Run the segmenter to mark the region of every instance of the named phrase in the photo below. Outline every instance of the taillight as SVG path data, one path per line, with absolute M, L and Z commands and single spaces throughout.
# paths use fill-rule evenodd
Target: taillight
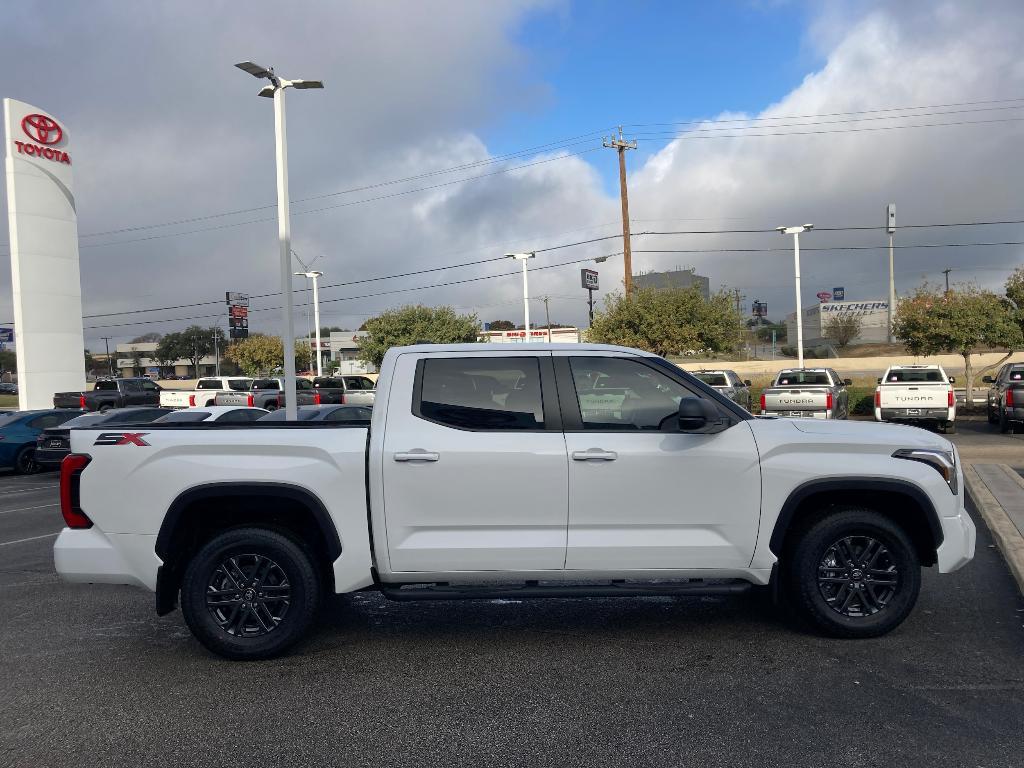
M 1006 407 L 1014 407 L 1014 401 L 1013 390 L 1008 387 L 1006 391 L 1005 404 Z
M 278 408 L 282 407 L 282 399 L 280 395 L 279 394 L 276 398 L 276 404 Z
M 876 389 L 874 395 L 874 404 L 876 408 L 881 408 L 881 393 L 880 389 Z
M 80 507 L 80 476 L 91 460 L 90 456 L 83 454 L 70 454 L 62 460 L 60 472 L 60 503 L 62 515 L 68 527 L 74 529 L 89 529 L 93 524 Z
M 313 404 L 316 405 L 320 405 L 321 403 L 321 395 L 319 391 L 318 391 L 314 393 L 313 398 Z
M 255 402 L 253 394 L 249 394 L 247 398 L 247 403 L 248 407 L 254 407 L 254 402 Z
M 84 395 L 80 395 L 79 401 L 80 409 L 85 410 L 86 408 L 86 399 Z
M 346 396 L 344 392 L 340 394 L 339 404 L 345 404 L 346 402 Z
M 826 392 L 826 410 L 833 410 L 833 396 L 832 392 Z
M 952 389 L 947 392 L 947 406 L 950 408 L 954 407 L 955 403 L 955 395 Z
M 760 409 L 762 413 L 766 411 L 766 395 L 762 394 L 760 397 Z
M 190 395 L 189 398 L 189 406 L 193 408 L 196 404 L 196 400 L 195 395 Z

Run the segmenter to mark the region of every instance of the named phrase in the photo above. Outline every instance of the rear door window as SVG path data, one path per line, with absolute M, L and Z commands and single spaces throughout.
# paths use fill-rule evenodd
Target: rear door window
M 426 358 L 418 363 L 418 385 L 413 412 L 421 418 L 458 429 L 475 430 L 538 430 L 544 428 L 543 404 L 539 363 L 536 357 L 517 357 L 495 358 L 462 357 L 458 358 Z

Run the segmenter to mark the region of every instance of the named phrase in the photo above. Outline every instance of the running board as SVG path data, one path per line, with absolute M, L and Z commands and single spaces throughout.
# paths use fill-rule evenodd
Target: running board
M 447 583 L 440 583 L 405 585 L 379 585 L 380 592 L 390 600 L 403 601 L 485 599 L 564 598 L 682 596 L 721 596 L 743 594 L 753 586 L 744 580 L 718 580 L 711 582 L 700 580 L 691 580 L 683 582 L 668 583 L 662 582 L 612 582 L 571 585 L 552 583 L 545 585 L 535 582 L 527 582 L 521 585 L 451 585 Z

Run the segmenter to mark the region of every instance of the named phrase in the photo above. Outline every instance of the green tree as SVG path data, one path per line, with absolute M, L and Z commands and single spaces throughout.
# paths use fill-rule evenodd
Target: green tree
M 458 315 L 452 307 L 428 307 L 420 305 L 408 305 L 382 314 L 363 323 L 368 335 L 359 339 L 359 345 L 363 360 L 379 367 L 386 351 L 392 347 L 412 344 L 422 341 L 437 343 L 465 343 L 477 341 L 480 333 L 479 321 L 475 314 Z
M 1016 349 L 1024 342 L 1024 335 L 1011 308 L 1005 300 L 991 292 L 968 286 L 943 292 L 924 284 L 911 297 L 900 300 L 895 314 L 893 333 L 913 355 L 930 355 L 940 353 L 959 353 L 964 359 L 968 410 L 973 402 L 973 376 L 972 355 L 984 348 Z
M 509 320 L 500 319 L 492 321 L 488 324 L 490 330 L 495 331 L 507 331 L 516 329 L 515 323 Z
M 862 324 L 860 318 L 849 312 L 834 313 L 834 314 L 826 320 L 823 329 L 824 336 L 833 341 L 842 349 L 860 335 Z
M 224 348 L 224 332 L 218 327 L 206 328 L 197 325 L 193 325 L 180 332 L 165 334 L 160 340 L 154 354 L 160 366 L 169 366 L 178 360 L 187 360 L 192 367 L 195 376 L 198 377 L 198 361 L 214 352 L 214 338 L 217 337 L 220 348 Z
M 94 374 L 96 365 L 96 362 L 91 353 L 88 349 L 84 349 L 84 366 L 87 374 Z
M 635 288 L 629 296 L 614 292 L 606 298 L 606 309 L 596 313 L 588 337 L 590 341 L 635 347 L 663 356 L 684 353 L 690 350 L 720 352 L 734 350 L 741 341 L 743 333 L 741 319 L 730 296 L 722 292 L 715 293 L 706 301 L 697 286 L 684 289 Z
M 252 334 L 246 339 L 234 342 L 225 352 L 225 359 L 237 365 L 247 376 L 262 376 L 272 374 L 284 366 L 283 344 L 280 337 Z M 297 369 L 304 365 L 308 357 L 308 351 L 303 341 L 296 341 L 294 349 L 294 357 Z
M 157 332 L 150 332 L 133 338 L 130 343 L 134 344 L 139 343 L 148 343 L 159 342 L 161 338 L 161 334 Z

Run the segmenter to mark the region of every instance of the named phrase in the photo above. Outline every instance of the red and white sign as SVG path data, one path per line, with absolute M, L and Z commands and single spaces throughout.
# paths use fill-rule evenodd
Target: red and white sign
M 27 142 L 16 139 L 12 140 L 19 153 L 70 165 L 71 161 L 68 152 L 56 145 L 64 143 L 64 131 L 56 120 L 43 114 L 33 113 L 24 116 L 21 121 L 21 128 L 23 132 L 33 142 Z
M 817 292 L 816 296 L 822 304 L 828 302 L 832 299 L 832 293 L 827 291 Z

